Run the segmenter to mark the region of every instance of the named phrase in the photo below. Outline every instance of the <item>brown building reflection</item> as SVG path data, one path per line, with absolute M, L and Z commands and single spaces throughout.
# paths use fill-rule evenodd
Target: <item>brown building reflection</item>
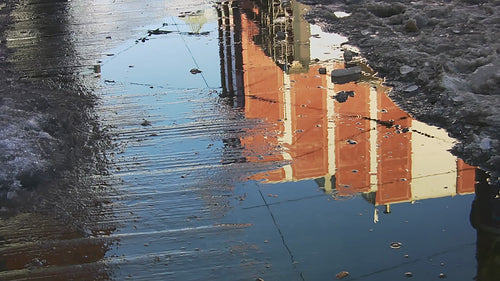
M 310 38 L 319 38 L 318 33 L 311 37 L 310 25 L 302 18 L 308 7 L 294 1 L 239 1 L 241 15 L 233 2 L 219 3 L 219 11 L 232 7 L 231 13 L 220 12 L 220 29 L 235 33 L 229 38 L 238 38 L 237 43 L 242 52 L 240 64 L 235 54 L 221 57 L 225 65 L 232 64 L 233 72 L 240 75 L 234 84 L 238 90 L 225 87 L 227 93 L 232 93 L 239 106 L 244 108 L 245 117 L 263 120 L 271 124 L 264 135 L 250 131 L 240 141 L 244 148 L 246 161 L 256 162 L 271 161 L 290 161 L 285 167 L 252 176 L 256 179 L 271 183 L 312 179 L 326 192 L 336 197 L 350 196 L 359 193 L 375 205 L 382 205 L 470 193 L 474 193 L 475 169 L 448 152 L 454 143 L 446 132 L 413 119 L 410 115 L 400 109 L 387 95 L 388 90 L 366 65 L 360 64 L 365 75 L 361 80 L 342 84 L 334 84 L 329 73 L 333 70 L 345 68 L 344 62 L 339 60 L 319 60 L 310 57 Z M 230 20 L 232 14 L 237 16 Z
M 486 178 L 481 178 L 482 172 L 458 159 L 449 152 L 454 143 L 444 130 L 419 122 L 398 107 L 387 95 L 388 90 L 366 65 L 359 63 L 366 75 L 358 81 L 342 84 L 333 84 L 330 74 L 319 74 L 347 67 L 342 60 L 318 59 L 309 55 L 311 42 L 326 34 L 311 34 L 312 27 L 302 18 L 308 7 L 294 1 L 244 0 L 240 1 L 227 1 L 219 3 L 219 26 L 221 30 L 221 47 L 228 51 L 221 50 L 222 76 L 232 73 L 232 85 L 223 82 L 224 94 L 233 105 L 242 108 L 246 118 L 262 120 L 269 124 L 264 134 L 261 129 L 247 129 L 245 136 L 231 142 L 243 147 L 243 161 L 256 162 L 281 162 L 286 164 L 281 168 L 254 175 L 253 179 L 269 183 L 308 180 L 313 180 L 327 193 L 336 198 L 347 197 L 361 193 L 364 198 L 376 206 L 383 205 L 388 213 L 392 204 L 434 198 L 476 193 L 471 214 L 471 223 L 478 230 L 477 243 L 477 280 L 497 280 L 499 275 L 498 226 L 498 187 L 492 189 Z M 374 220 L 378 220 L 376 211 Z

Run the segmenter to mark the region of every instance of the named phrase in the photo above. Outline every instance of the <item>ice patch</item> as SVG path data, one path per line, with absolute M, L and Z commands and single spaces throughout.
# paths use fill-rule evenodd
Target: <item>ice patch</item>
M 42 159 L 43 153 L 43 148 L 40 141 L 54 140 L 52 137 L 41 129 L 40 121 L 44 117 L 35 113 L 13 108 L 13 106 L 9 106 L 10 102 L 4 99 L 4 105 L 1 106 L 0 121 L 0 199 L 5 199 L 9 200 L 15 198 L 18 190 L 24 187 L 22 179 L 28 176 L 47 170 L 48 163 Z
M 340 11 L 336 11 L 338 12 L 334 12 L 334 15 L 338 18 L 343 18 L 348 17 L 352 14 Z

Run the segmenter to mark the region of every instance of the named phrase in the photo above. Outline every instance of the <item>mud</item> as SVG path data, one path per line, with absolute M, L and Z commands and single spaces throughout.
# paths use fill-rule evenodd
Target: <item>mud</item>
M 307 19 L 323 26 L 324 30 L 343 34 L 349 38 L 348 44 L 359 47 L 362 56 L 366 58 L 373 69 L 386 79 L 386 84 L 393 87 L 390 96 L 405 110 L 419 120 L 445 128 L 452 136 L 460 141 L 453 149 L 454 153 L 468 162 L 493 173 L 494 177 L 498 177 L 500 170 L 500 113 L 498 109 L 500 102 L 500 59 L 498 55 L 500 44 L 498 37 L 500 22 L 500 1 L 373 1 L 351 0 L 338 1 L 318 0 L 302 0 L 302 2 L 314 6 Z M 346 17 L 337 17 L 334 12 L 343 12 L 351 15 Z

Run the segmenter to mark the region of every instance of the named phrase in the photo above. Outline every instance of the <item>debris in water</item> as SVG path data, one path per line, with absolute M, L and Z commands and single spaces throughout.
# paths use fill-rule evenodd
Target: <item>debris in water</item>
M 205 31 L 201 32 L 190 32 L 182 33 L 180 34 L 185 34 L 191 36 L 206 36 L 210 35 L 210 32 L 208 31 Z
M 439 276 L 439 278 L 443 279 L 448 277 L 447 276 L 447 275 L 443 273 L 440 273 Z
M 327 73 L 327 69 L 325 68 L 319 68 L 318 70 L 319 74 L 326 74 Z
M 172 33 L 172 31 L 165 30 L 161 30 L 158 28 L 154 30 L 148 30 L 148 34 L 151 35 L 159 35 Z
M 343 103 L 347 101 L 349 97 L 354 97 L 354 91 L 339 91 L 334 98 L 340 103 Z
M 337 273 L 336 277 L 337 279 L 341 279 L 349 275 L 349 272 L 345 271 L 340 271 L 342 272 Z
M 145 119 L 142 120 L 144 121 L 140 124 L 143 126 L 151 126 L 151 122 Z
M 391 248 L 394 249 L 400 249 L 402 247 L 402 243 L 400 242 L 391 242 L 390 245 Z
M 348 141 L 347 139 L 347 143 L 353 145 L 357 144 L 358 143 L 354 140 L 349 139 Z
M 413 277 L 413 276 L 412 272 L 406 272 L 405 275 L 407 277 Z
M 193 74 L 198 74 L 202 72 L 202 71 L 196 68 L 193 68 L 189 71 Z

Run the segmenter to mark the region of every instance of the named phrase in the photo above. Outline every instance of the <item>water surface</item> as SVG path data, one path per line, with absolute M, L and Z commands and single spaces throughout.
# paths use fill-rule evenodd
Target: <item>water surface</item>
M 79 47 L 78 32 L 67 48 L 75 48 L 77 54 L 89 60 L 76 67 L 76 77 L 84 77 L 99 86 L 100 101 L 96 109 L 101 122 L 110 128 L 116 149 L 105 152 L 114 160 L 105 179 L 108 193 L 98 194 L 108 202 L 105 212 L 94 212 L 97 224 L 87 223 L 88 231 L 70 231 L 61 223 L 37 215 L 16 217 L 9 228 L 3 227 L 1 236 L 9 237 L 0 274 L 6 280 L 57 278 L 84 280 L 268 280 L 333 280 L 338 272 L 349 271 L 346 280 L 403 280 L 409 271 L 415 280 L 434 280 L 444 274 L 451 280 L 472 280 L 476 274 L 476 233 L 468 220 L 473 197 L 476 170 L 448 152 L 454 143 L 444 130 L 414 120 L 387 97 L 388 89 L 360 56 L 345 62 L 343 53 L 346 37 L 321 32 L 320 27 L 310 25 L 302 17 L 309 8 L 294 1 L 280 5 L 243 1 L 212 4 L 200 1 L 178 4 L 173 1 L 151 3 L 156 9 L 140 9 L 133 2 L 119 4 L 121 21 L 130 31 L 120 31 L 120 41 L 102 31 L 124 27 L 107 21 L 105 15 L 115 13 L 113 9 L 102 12 L 102 26 L 93 26 L 109 46 L 98 55 L 83 53 L 103 47 Z M 332 70 L 361 66 L 362 76 L 342 84 L 332 82 Z M 15 247 L 12 236 L 16 229 L 37 227 L 36 220 L 50 229 L 40 229 L 40 237 L 28 241 L 22 236 Z M 78 19 L 74 11 L 81 9 L 77 1 L 66 9 L 68 19 Z M 34 78 L 50 74 L 49 70 L 35 70 Z M 94 3 L 85 7 L 92 10 L 104 7 Z M 69 56 L 62 64 L 82 60 Z

